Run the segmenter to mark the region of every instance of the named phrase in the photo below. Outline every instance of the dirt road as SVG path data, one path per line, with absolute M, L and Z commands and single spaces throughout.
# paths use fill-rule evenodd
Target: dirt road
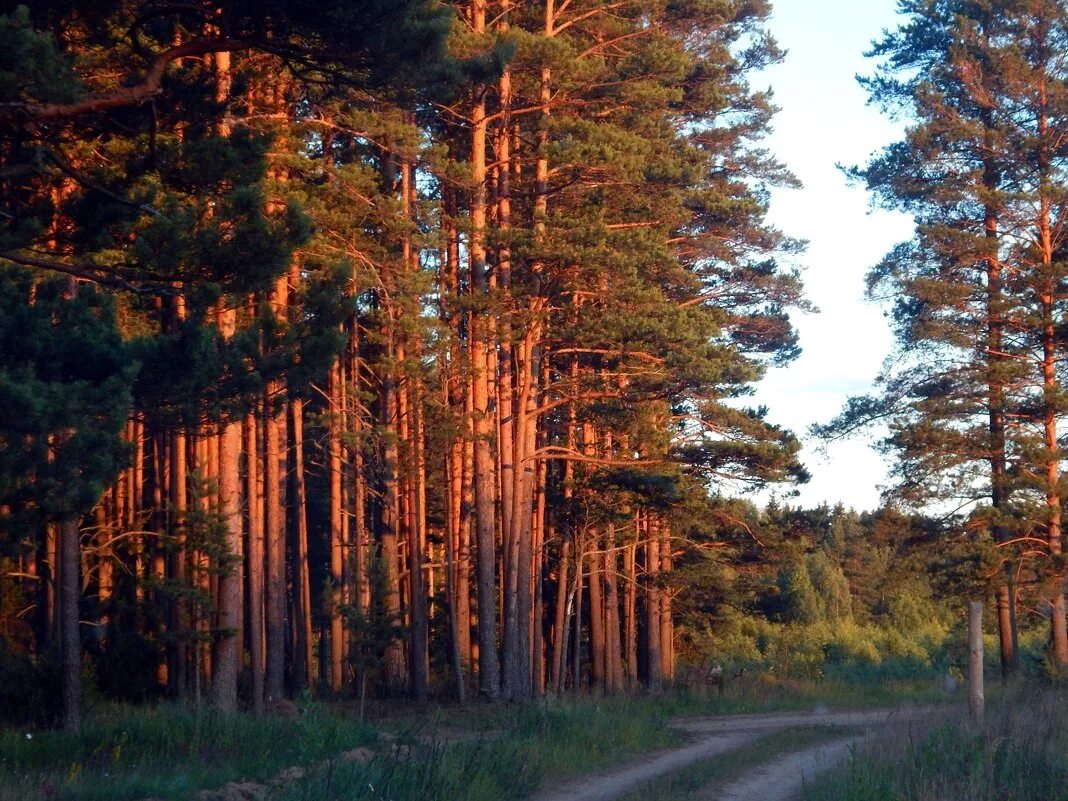
M 674 726 L 693 735 L 694 741 L 681 748 L 660 752 L 644 758 L 627 768 L 580 778 L 544 791 L 534 797 L 533 801 L 610 801 L 696 762 L 738 749 L 762 736 L 786 729 L 807 726 L 831 726 L 851 729 L 856 733 L 823 745 L 788 754 L 756 768 L 741 780 L 698 797 L 703 801 L 788 801 L 796 796 L 806 778 L 847 758 L 851 747 L 866 737 L 865 730 L 907 720 L 921 713 L 920 709 L 880 710 L 869 711 L 781 713 L 680 720 Z

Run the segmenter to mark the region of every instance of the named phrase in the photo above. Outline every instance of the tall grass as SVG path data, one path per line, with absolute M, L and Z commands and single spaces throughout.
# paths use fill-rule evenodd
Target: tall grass
M 931 682 L 879 684 L 821 681 L 785 681 L 756 675 L 728 683 L 726 690 L 680 688 L 655 698 L 641 697 L 547 699 L 534 705 L 479 705 L 422 709 L 395 707 L 373 724 L 361 722 L 351 706 L 308 703 L 299 719 L 198 713 L 176 705 L 153 707 L 104 706 L 93 710 L 80 733 L 0 729 L 0 801 L 47 799 L 97 801 L 139 801 L 148 797 L 176 801 L 235 780 L 265 782 L 287 768 L 317 766 L 302 780 L 272 793 L 272 798 L 332 798 L 453 799 L 463 801 L 524 797 L 545 784 L 619 764 L 635 754 L 677 743 L 681 736 L 669 726 L 670 718 L 812 708 L 818 706 L 857 707 L 936 699 L 941 693 Z M 380 755 L 369 766 L 330 759 L 358 747 L 369 747 Z M 412 744 L 411 758 L 397 759 L 390 753 L 389 741 Z
M 849 764 L 816 780 L 805 792 L 803 801 L 944 801 L 949 798 L 971 801 L 1068 801 L 1068 692 L 1021 688 L 1002 694 L 988 711 L 984 724 L 976 727 L 962 712 L 946 713 L 913 724 L 908 732 L 886 733 L 874 743 L 857 752 Z
M 369 765 L 337 762 L 285 787 L 276 797 L 285 801 L 329 799 L 340 801 L 363 801 L 367 799 L 389 799 L 393 801 L 494 801 L 527 797 L 545 784 L 618 764 L 637 753 L 682 742 L 682 736 L 667 726 L 667 707 L 641 699 L 607 699 L 600 701 L 552 702 L 512 709 L 506 731 L 489 732 L 473 740 L 415 750 L 408 759 L 396 759 L 384 754 Z
M 0 731 L 0 801 L 42 798 L 118 801 L 148 798 L 179 799 L 190 796 L 197 789 L 217 786 L 238 778 L 265 780 L 281 768 L 322 760 L 341 751 L 376 743 L 377 736 L 373 728 L 355 719 L 342 717 L 314 708 L 296 719 L 198 713 L 174 704 L 148 708 L 112 707 L 99 710 L 88 718 L 79 734 L 57 731 Z

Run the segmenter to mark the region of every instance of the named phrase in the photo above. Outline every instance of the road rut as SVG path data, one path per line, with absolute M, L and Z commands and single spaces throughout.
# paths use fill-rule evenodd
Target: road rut
M 611 801 L 697 762 L 738 749 L 764 735 L 790 728 L 809 726 L 829 726 L 863 730 L 905 721 L 926 711 L 918 708 L 857 711 L 776 713 L 681 720 L 672 725 L 694 736 L 694 741 L 685 746 L 644 757 L 628 767 L 582 777 L 543 791 L 533 797 L 532 801 Z M 816 747 L 789 754 L 753 769 L 750 774 L 726 787 L 698 796 L 703 801 L 788 801 L 799 792 L 805 779 L 847 757 L 851 747 L 866 737 L 863 732 Z

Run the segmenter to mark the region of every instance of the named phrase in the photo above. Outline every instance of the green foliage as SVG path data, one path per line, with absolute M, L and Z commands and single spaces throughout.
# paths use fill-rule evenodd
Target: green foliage
M 941 549 L 919 536 L 927 523 L 921 518 L 908 518 L 887 510 L 861 515 L 843 508 L 794 509 L 770 505 L 763 514 L 751 506 L 724 501 L 719 505 L 714 547 L 691 546 L 671 582 L 688 589 L 675 602 L 683 624 L 686 659 L 697 665 L 721 664 L 729 672 L 745 668 L 786 679 L 844 676 L 856 670 L 887 676 L 906 674 L 933 676 L 946 670 L 952 661 L 946 647 L 958 635 L 951 630 L 956 618 L 945 597 L 938 597 L 933 586 Z
M 65 281 L 36 282 L 26 271 L 0 270 L 0 510 L 0 523 L 9 533 L 39 522 L 67 520 L 91 509 L 126 458 L 126 448 L 119 438 L 131 405 L 131 385 L 138 369 L 116 327 L 114 302 L 109 297 L 86 286 L 72 291 Z
M 50 34 L 33 28 L 29 7 L 19 4 L 11 15 L 0 15 L 0 102 L 8 103 L 21 101 L 68 102 L 76 98 L 79 87 L 68 60 L 59 53 Z
M 360 697 L 362 703 L 367 686 L 368 677 L 378 680 L 384 679 L 385 666 L 383 656 L 389 648 L 399 642 L 404 636 L 407 630 L 404 624 L 402 612 L 390 613 L 387 604 L 387 570 L 382 558 L 376 558 L 368 571 L 368 579 L 371 583 L 371 604 L 366 612 L 361 611 L 358 605 L 342 606 L 341 611 L 352 634 L 352 646 L 350 650 L 350 661 L 360 681 Z
M 6 638 L 0 636 L 0 724 L 11 726 L 26 725 L 49 725 L 60 717 L 61 690 L 59 667 L 52 653 L 45 659 L 34 660 L 26 653 L 13 649 Z

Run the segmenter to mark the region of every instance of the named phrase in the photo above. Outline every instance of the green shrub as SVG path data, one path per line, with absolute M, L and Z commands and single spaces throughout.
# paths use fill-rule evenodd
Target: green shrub
M 58 719 L 61 712 L 61 694 L 60 673 L 55 659 L 36 661 L 27 655 L 13 650 L 5 639 L 0 636 L 0 722 L 9 725 L 49 725 Z

